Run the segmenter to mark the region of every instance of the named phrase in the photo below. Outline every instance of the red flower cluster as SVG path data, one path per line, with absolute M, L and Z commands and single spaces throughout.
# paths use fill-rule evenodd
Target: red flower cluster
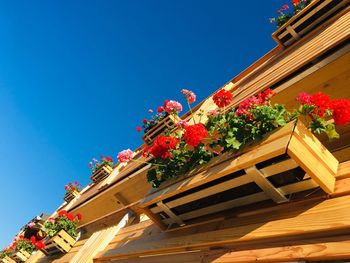
M 214 103 L 220 108 L 222 108 L 229 105 L 231 102 L 233 98 L 233 96 L 231 92 L 224 90 L 226 89 L 222 89 L 213 95 L 213 97 Z
M 61 217 L 65 217 L 71 221 L 73 221 L 77 219 L 77 220 L 81 220 L 82 216 L 81 214 L 78 214 L 75 216 L 72 214 L 66 212 L 68 211 L 62 210 L 58 212 L 58 216 Z
M 253 120 L 253 115 L 248 111 L 250 110 L 254 107 L 258 105 L 261 105 L 269 103 L 268 102 L 272 97 L 275 93 L 270 89 L 269 88 L 264 91 L 260 93 L 255 96 L 250 97 L 244 100 L 238 107 L 236 111 L 236 116 L 246 115 L 247 120 Z
M 331 101 L 331 108 L 333 112 L 333 114 L 332 114 L 335 124 L 341 125 L 345 125 L 349 123 L 350 121 L 350 100 L 340 99 L 336 99 Z
M 199 123 L 199 124 L 190 125 L 185 128 L 185 132 L 183 135 L 183 137 L 186 143 L 191 146 L 196 147 L 199 143 L 203 142 L 206 137 L 207 139 L 208 133 L 208 132 L 203 124 Z
M 168 136 L 159 135 L 154 141 L 152 148 L 147 146 L 144 150 L 144 156 L 146 153 L 146 155 L 150 154 L 157 158 L 167 159 L 171 157 L 172 155 L 170 151 L 170 150 L 175 149 L 179 143 L 179 139 L 174 137 Z
M 331 101 L 329 95 L 327 95 L 321 92 L 318 92 L 313 95 L 304 92 L 299 94 L 296 100 L 300 102 L 302 105 L 309 104 L 315 106 L 315 110 L 312 112 L 320 117 L 323 117 L 327 109 L 330 109 Z
M 43 241 L 41 240 L 37 240 L 35 236 L 32 236 L 30 239 L 31 244 L 35 246 L 37 250 L 40 250 L 45 248 L 45 245 Z
M 318 92 L 313 95 L 303 92 L 298 95 L 297 100 L 302 106 L 306 104 L 314 106 L 315 108 L 312 113 L 318 115 L 319 117 L 323 117 L 328 109 L 332 112 L 332 116 L 336 125 L 345 125 L 350 122 L 350 100 L 343 99 L 339 99 L 331 100 L 329 95 L 327 95 L 321 92 Z

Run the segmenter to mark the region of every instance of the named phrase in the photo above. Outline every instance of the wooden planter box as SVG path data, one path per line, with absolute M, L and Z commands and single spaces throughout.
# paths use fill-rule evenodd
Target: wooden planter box
M 153 142 L 155 138 L 161 134 L 166 130 L 171 130 L 175 127 L 173 126 L 181 119 L 177 116 L 169 115 L 167 116 L 155 126 L 153 127 L 142 136 L 142 140 L 146 143 L 149 144 Z
M 93 173 L 91 177 L 90 177 L 93 182 L 96 183 L 100 182 L 109 176 L 113 169 L 110 165 L 107 164 L 103 164 Z
M 335 183 L 335 177 L 338 167 L 338 161 L 301 122 L 292 122 L 268 135 L 265 139 L 256 144 L 244 149 L 235 155 L 227 153 L 215 158 L 204 167 L 193 173 L 172 182 L 167 182 L 158 189 L 153 189 L 142 201 L 141 206 L 152 219 L 160 226 L 164 228 L 174 224 L 180 225 L 189 224 L 193 220 L 215 213 L 268 200 L 272 200 L 277 203 L 289 202 L 292 194 L 299 193 L 304 198 L 311 189 L 320 188 L 327 193 L 333 192 Z
M 31 255 L 31 254 L 23 250 L 19 250 L 21 251 L 18 251 L 10 257 L 16 261 L 14 262 L 24 262 L 28 260 Z
M 289 46 L 298 40 L 305 35 L 313 30 L 338 13 L 340 13 L 343 9 L 349 5 L 350 0 L 313 0 L 310 4 L 297 14 L 288 21 L 272 34 L 273 39 L 280 45 L 285 47 Z
M 61 229 L 55 236 L 44 242 L 46 246 L 42 251 L 47 255 L 50 255 L 62 252 L 63 253 L 67 253 L 73 247 L 76 242 L 76 240 L 72 237 L 65 231 Z
M 74 192 L 67 193 L 65 194 L 64 199 L 67 203 L 68 203 L 74 199 L 76 197 L 80 195 L 78 191 L 72 191 Z
M 7 256 L 1 260 L 3 261 L 1 262 L 6 263 L 16 263 L 16 261 L 11 258 Z

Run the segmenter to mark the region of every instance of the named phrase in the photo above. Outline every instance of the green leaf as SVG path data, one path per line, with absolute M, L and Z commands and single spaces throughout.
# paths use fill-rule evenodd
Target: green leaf
M 234 137 L 230 137 L 232 138 L 226 138 L 225 140 L 227 144 L 227 147 L 235 149 L 239 149 L 240 145 L 241 147 L 241 142 L 240 142 Z

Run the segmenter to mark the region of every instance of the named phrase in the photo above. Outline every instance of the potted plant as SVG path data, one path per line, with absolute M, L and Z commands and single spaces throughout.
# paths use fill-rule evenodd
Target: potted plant
M 105 157 L 102 155 L 101 154 L 100 161 L 95 158 L 92 159 L 92 162 L 89 163 L 89 168 L 91 169 L 92 173 L 91 180 L 95 183 L 97 183 L 103 180 L 107 177 L 108 177 L 111 172 L 112 172 L 114 163 L 113 159 L 110 157 L 109 156 Z
M 292 0 L 290 5 L 294 8 L 290 8 L 288 4 L 283 5 L 281 9 L 278 10 L 278 18 L 270 18 L 270 22 L 276 23 L 278 29 L 271 35 L 278 44 L 286 47 L 292 44 L 305 35 L 313 30 L 320 25 L 325 22 L 336 14 L 342 11 L 346 7 L 349 2 L 348 0 Z
M 283 105 L 272 104 L 270 100 L 274 93 L 269 89 L 246 99 L 236 108 L 229 108 L 233 96 L 229 91 L 221 90 L 214 95 L 213 99 L 218 109 L 208 112 L 208 119 L 206 123 L 182 123 L 181 127 L 182 131 L 171 135 L 159 135 L 152 144 L 144 149 L 144 154 L 153 158 L 150 162 L 152 165 L 148 172 L 148 180 L 155 189 L 143 200 L 142 207 L 149 210 L 164 223 L 169 224 L 175 223 L 180 225 L 202 215 L 217 212 L 234 207 L 271 199 L 278 203 L 289 201 L 290 194 L 319 187 L 329 194 L 333 191 L 338 162 L 334 157 L 318 140 L 312 133 L 326 133 L 330 139 L 339 138 L 335 125 L 347 125 L 350 121 L 350 100 L 331 100 L 329 96 L 320 92 L 313 94 L 301 93 L 296 100 L 301 104 L 299 109 L 289 112 Z
M 157 114 L 150 117 L 150 119 L 143 119 L 142 127 L 140 126 L 137 127 L 137 131 L 142 131 L 142 129 L 144 133 L 142 138 L 145 143 L 150 143 L 160 134 L 168 130 L 172 130 L 175 126 L 175 124 L 181 119 L 177 116 L 182 110 L 182 105 L 178 102 L 174 100 L 165 100 L 164 105 L 157 108 Z M 153 110 L 150 109 L 148 112 L 152 114 Z
M 5 249 L 0 252 L 0 258 L 1 262 L 6 263 L 15 263 L 17 262 L 10 257 L 12 256 L 14 252 L 10 249 Z
M 73 182 L 71 182 L 64 186 L 66 192 L 64 198 L 64 200 L 68 203 L 76 197 L 79 196 L 79 192 L 81 191 L 81 184 L 78 182 L 71 183 Z
M 55 218 L 49 218 L 44 224 L 43 230 L 39 232 L 42 238 L 44 236 L 43 242 L 45 245 L 45 247 L 41 249 L 46 255 L 53 254 L 60 252 L 65 253 L 69 251 L 74 245 L 78 239 L 79 235 L 77 228 L 77 224 L 82 217 L 81 214 L 74 215 L 66 212 L 67 211 L 63 210 L 58 212 L 58 216 Z

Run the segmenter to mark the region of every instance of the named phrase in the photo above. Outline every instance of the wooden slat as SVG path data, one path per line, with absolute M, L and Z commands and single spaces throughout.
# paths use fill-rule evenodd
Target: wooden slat
M 169 216 L 172 223 L 175 223 L 179 225 L 180 226 L 184 225 L 184 223 L 181 218 L 171 211 L 171 209 L 161 201 L 157 203 L 157 206 Z
M 287 151 L 288 155 L 292 157 L 314 181 L 318 183 L 325 192 L 330 193 L 334 192 L 335 177 L 326 166 L 324 163 L 325 162 L 322 158 L 317 155 L 319 151 L 316 150 L 317 146 L 316 143 L 312 143 L 312 141 L 310 138 L 316 138 L 308 131 L 304 131 L 300 128 L 302 123 L 297 123 L 296 130 L 295 128 L 296 136 L 293 135 L 288 146 L 288 150 Z M 314 139 L 314 142 L 318 142 L 318 140 Z M 331 162 L 334 159 L 330 159 Z M 307 140 L 308 144 L 305 143 Z
M 350 258 L 350 238 L 347 236 L 340 236 L 336 237 L 332 237 L 307 240 L 300 242 L 293 241 L 275 244 L 269 244 L 268 247 L 259 247 L 252 245 L 250 249 L 236 250 L 234 247 L 232 250 L 228 249 L 218 249 L 210 251 L 192 251 L 177 253 L 156 255 L 145 257 L 122 259 L 113 261 L 119 263 L 126 263 L 130 262 L 139 263 L 172 263 L 176 262 L 189 263 L 249 263 L 264 262 L 268 263 L 275 262 L 296 262 L 302 260 L 314 261 L 316 260 L 320 261 L 337 260 L 346 260 Z M 96 262 L 105 262 L 102 260 L 96 260 Z
M 238 219 L 233 218 L 219 224 L 217 223 L 188 228 L 174 232 L 161 233 L 149 238 L 141 238 L 135 241 L 125 242 L 120 248 L 110 249 L 104 252 L 100 257 L 104 259 L 121 258 L 127 256 L 149 255 L 157 253 L 164 253 L 178 251 L 184 251 L 189 248 L 196 249 L 213 246 L 221 246 L 231 244 L 243 244 L 247 242 L 259 242 L 262 244 L 273 240 L 277 241 L 289 240 L 298 238 L 303 239 L 308 236 L 318 237 L 318 236 L 341 233 L 345 234 L 350 232 L 350 210 L 347 208 L 350 201 L 350 196 L 345 196 L 320 202 L 305 204 L 306 203 L 295 204 L 293 209 L 280 210 L 272 213 Z
M 266 177 L 267 177 L 284 172 L 298 167 L 298 164 L 292 159 L 289 159 L 270 165 L 261 169 L 260 170 L 262 174 Z
M 259 192 L 261 193 L 258 193 L 242 197 L 228 201 L 213 205 L 209 206 L 189 212 L 182 214 L 181 217 L 183 220 L 187 220 L 195 218 L 214 213 L 230 209 L 236 207 L 247 205 L 255 203 L 266 200 L 268 200 L 270 197 L 265 194 L 264 192 Z M 172 221 L 168 219 L 162 220 L 167 224 L 171 223 Z
M 187 195 L 176 199 L 166 203 L 166 204 L 169 208 L 173 208 L 199 199 L 208 196 L 221 192 L 252 182 L 252 179 L 247 176 L 243 176 L 245 175 L 239 177 L 207 188 Z M 157 207 L 155 207 L 150 210 L 154 213 L 157 213 L 162 212 L 160 211 L 162 210 Z
M 245 169 L 246 174 L 264 191 L 264 193 L 277 203 L 279 203 L 288 202 L 288 198 L 285 197 L 285 193 L 278 189 L 273 186 L 271 182 L 268 181 L 262 172 L 258 170 L 255 166 L 252 166 Z
M 350 177 L 350 161 L 345 161 L 347 162 L 340 163 L 338 168 L 338 172 L 336 176 L 337 180 L 340 179 L 342 179 Z

